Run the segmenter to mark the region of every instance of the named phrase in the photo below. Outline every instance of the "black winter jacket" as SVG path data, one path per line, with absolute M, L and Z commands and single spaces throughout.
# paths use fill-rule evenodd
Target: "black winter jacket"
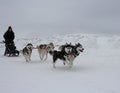
M 5 42 L 7 42 L 12 43 L 15 37 L 14 32 L 12 31 L 6 31 L 4 35 L 3 36 L 5 40 Z

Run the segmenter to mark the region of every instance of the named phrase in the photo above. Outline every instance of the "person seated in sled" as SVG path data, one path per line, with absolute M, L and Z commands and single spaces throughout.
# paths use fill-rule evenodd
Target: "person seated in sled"
M 13 44 L 14 46 L 14 41 L 15 35 L 13 31 L 11 26 L 9 26 L 7 31 L 4 33 L 3 38 L 5 39 L 4 44 L 5 42 L 5 46 L 10 45 L 8 44 Z M 6 47 L 5 51 L 4 55 L 6 55 L 7 48 Z

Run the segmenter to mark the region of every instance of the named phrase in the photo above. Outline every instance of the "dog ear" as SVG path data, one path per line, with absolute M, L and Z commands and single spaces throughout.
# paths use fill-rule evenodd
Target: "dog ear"
M 79 42 L 78 45 L 81 45 Z
M 67 45 L 68 45 L 68 43 L 64 44 Z
M 53 45 L 55 45 L 51 42 L 48 44 Z

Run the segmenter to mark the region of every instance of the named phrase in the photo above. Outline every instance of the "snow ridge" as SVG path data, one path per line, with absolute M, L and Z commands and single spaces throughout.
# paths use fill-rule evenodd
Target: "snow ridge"
M 82 44 L 85 48 L 95 48 L 104 49 L 104 48 L 108 49 L 115 48 L 113 49 L 120 48 L 120 36 L 116 36 L 118 35 L 114 36 L 110 35 L 106 36 L 97 34 L 69 34 L 64 36 L 60 35 L 55 35 L 51 37 L 43 38 L 38 38 L 40 37 L 34 38 L 23 38 L 17 39 L 15 40 L 16 44 L 19 47 L 17 48 L 24 47 L 27 43 L 31 43 L 36 46 L 37 45 L 43 44 L 46 43 L 52 42 L 56 45 L 60 45 L 63 44 L 72 42 L 71 43 L 73 44 L 78 43 L 78 42 Z

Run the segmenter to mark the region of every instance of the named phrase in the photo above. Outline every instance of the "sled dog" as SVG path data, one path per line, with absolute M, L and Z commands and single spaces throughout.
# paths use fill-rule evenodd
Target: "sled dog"
M 26 62 L 32 61 L 31 60 L 31 56 L 33 48 L 34 48 L 32 44 L 30 43 L 28 43 L 21 51 L 22 54 L 25 58 Z
M 73 62 L 76 57 L 81 53 L 79 52 L 83 52 L 84 49 L 80 43 L 73 45 L 71 43 L 69 44 L 66 43 L 66 44 L 59 47 L 59 50 L 61 51 L 54 50 L 49 52 L 53 57 L 53 68 L 55 68 L 55 64 L 57 60 L 58 59 L 63 60 L 63 64 L 66 65 L 64 64 L 68 64 L 70 68 L 73 66 Z
M 47 59 L 49 51 L 53 50 L 54 48 L 54 44 L 52 43 L 48 43 L 50 44 L 42 44 L 36 47 L 38 50 L 39 55 L 40 59 L 45 61 Z

